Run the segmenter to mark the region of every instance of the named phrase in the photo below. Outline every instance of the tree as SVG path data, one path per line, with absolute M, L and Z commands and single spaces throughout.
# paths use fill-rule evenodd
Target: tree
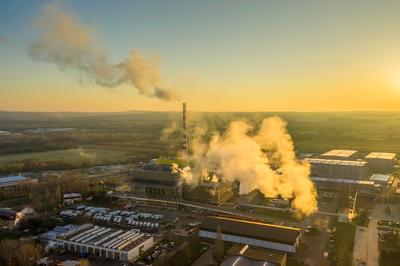
M 80 259 L 79 262 L 79 264 L 77 265 L 82 266 L 90 266 L 91 265 L 89 260 L 87 259 Z
M 43 251 L 40 245 L 34 243 L 30 241 L 12 240 L 5 240 L 0 243 L 0 265 L 9 266 L 28 266 L 35 265 L 36 261 L 42 256 Z

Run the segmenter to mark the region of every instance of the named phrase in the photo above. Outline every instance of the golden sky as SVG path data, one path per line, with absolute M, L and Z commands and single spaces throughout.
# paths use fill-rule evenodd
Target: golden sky
M 180 110 L 180 101 L 186 101 L 191 111 L 358 111 L 363 110 L 400 111 L 400 1 L 335 1 L 329 4 L 318 1 L 261 1 L 249 5 L 243 2 L 205 1 L 186 3 L 179 1 L 148 3 L 137 1 L 121 1 L 118 6 L 102 1 L 96 6 L 78 1 L 66 1 L 56 5 L 33 2 L 21 10 L 21 3 L 0 3 L 0 110 L 47 111 L 75 111 Z M 53 34 L 52 29 L 60 33 L 60 28 L 51 28 L 58 23 L 63 30 L 61 34 Z M 32 47 L 39 48 L 32 53 Z

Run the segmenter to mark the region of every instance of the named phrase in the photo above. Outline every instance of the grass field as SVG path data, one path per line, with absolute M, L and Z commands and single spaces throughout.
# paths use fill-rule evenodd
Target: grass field
M 336 240 L 334 250 L 335 252 L 334 257 L 335 265 L 342 266 L 351 266 L 352 264 L 353 251 L 355 231 L 355 227 L 350 224 L 337 222 L 336 225 L 337 232 L 336 233 Z
M 36 159 L 40 161 L 47 161 L 62 160 L 68 162 L 81 162 L 91 160 L 95 160 L 99 161 L 108 160 L 112 161 L 113 160 L 117 161 L 121 159 L 126 158 L 127 153 L 125 151 L 121 151 L 108 149 L 84 148 L 78 149 L 70 149 L 50 151 L 42 152 L 22 153 L 12 154 L 0 155 L 0 162 L 13 161 L 17 161 L 27 159 Z

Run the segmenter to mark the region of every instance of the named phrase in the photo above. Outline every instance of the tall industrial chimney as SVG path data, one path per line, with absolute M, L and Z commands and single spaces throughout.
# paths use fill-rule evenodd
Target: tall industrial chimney
M 183 125 L 183 133 L 182 148 L 185 156 L 187 157 L 188 155 L 188 149 L 187 132 L 187 117 L 186 108 L 186 104 L 184 101 L 182 105 L 183 109 L 182 111 Z

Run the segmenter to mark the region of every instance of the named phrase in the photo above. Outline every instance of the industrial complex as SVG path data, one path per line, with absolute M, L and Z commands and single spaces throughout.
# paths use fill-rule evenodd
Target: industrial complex
M 143 252 L 152 247 L 153 243 L 153 238 L 151 235 L 142 233 L 138 230 L 132 229 L 127 231 L 125 230 L 120 230 L 89 224 L 84 224 L 59 235 L 55 239 L 56 244 L 68 251 L 82 253 L 93 254 L 107 258 L 124 261 L 131 260 Z
M 342 245 L 341 234 L 349 234 L 355 230 L 341 232 L 341 227 L 363 226 L 359 232 L 365 231 L 371 215 L 370 205 L 387 204 L 400 201 L 399 177 L 395 170 L 397 166 L 396 154 L 381 152 L 366 153 L 353 150 L 332 150 L 319 154 L 307 154 L 299 163 L 311 181 L 311 189 L 318 198 L 318 209 L 309 216 L 305 217 L 296 213 L 295 193 L 279 193 L 267 195 L 257 188 L 243 193 L 238 177 L 228 178 L 206 171 L 199 177 L 195 186 L 184 179 L 184 170 L 196 165 L 191 160 L 189 150 L 186 104 L 183 104 L 182 119 L 182 139 L 178 140 L 182 157 L 161 157 L 131 164 L 112 166 L 98 166 L 80 170 L 90 182 L 88 186 L 95 188 L 90 192 L 62 189 L 59 185 L 63 175 L 57 171 L 35 176 L 28 173 L 0 178 L 0 199 L 19 201 L 19 197 L 29 195 L 36 184 L 46 185 L 42 192 L 48 200 L 48 180 L 53 180 L 53 196 L 58 202 L 50 208 L 44 203 L 37 216 L 31 210 L 30 219 L 49 218 L 54 226 L 48 226 L 47 221 L 43 230 L 35 235 L 48 252 L 50 256 L 42 259 L 40 265 L 58 265 L 57 260 L 75 261 L 77 266 L 80 260 L 88 259 L 95 265 L 221 265 L 225 266 L 252 265 L 336 265 L 338 244 Z M 27 221 L 27 209 L 18 208 L 0 208 L 0 217 L 9 230 L 15 230 L 22 219 Z M 385 230 L 391 230 L 398 225 L 394 221 L 378 220 L 369 225 L 383 224 L 378 231 L 378 239 Z M 385 206 L 384 212 L 388 218 L 395 208 Z M 280 177 L 284 175 L 279 168 L 271 168 Z M 356 258 L 354 265 L 362 265 L 363 259 Z M 44 175 L 55 178 L 41 179 Z

